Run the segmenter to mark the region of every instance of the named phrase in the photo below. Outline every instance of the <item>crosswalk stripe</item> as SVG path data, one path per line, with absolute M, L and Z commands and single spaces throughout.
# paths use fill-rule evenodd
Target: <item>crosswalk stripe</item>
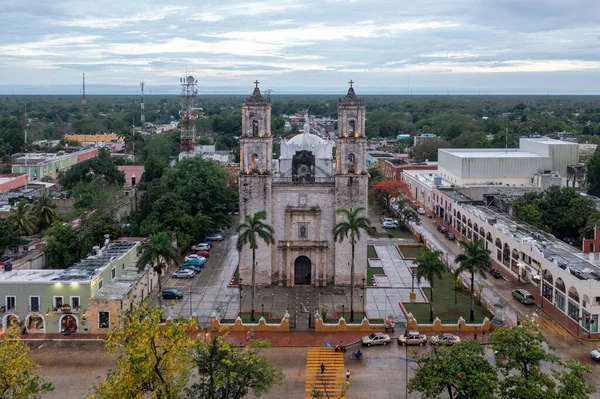
M 322 391 L 326 389 L 329 396 L 339 398 L 346 384 L 345 379 L 344 358 L 343 353 L 334 351 L 332 347 L 308 347 L 306 369 L 305 398 L 312 398 L 313 389 Z M 325 364 L 325 372 L 321 372 L 321 364 Z M 346 399 L 344 395 L 341 399 Z M 322 396 L 327 397 L 327 395 Z

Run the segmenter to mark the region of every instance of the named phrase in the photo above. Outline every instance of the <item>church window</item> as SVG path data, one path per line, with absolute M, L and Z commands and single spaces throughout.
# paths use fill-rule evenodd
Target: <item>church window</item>
M 256 170 L 258 167 L 258 155 L 256 154 L 252 154 L 251 159 L 251 170 Z
M 347 169 L 349 173 L 355 173 L 356 169 L 356 158 L 354 154 L 349 154 L 347 160 Z
M 259 130 L 259 125 L 257 120 L 253 120 L 252 123 L 252 135 L 257 138 Z

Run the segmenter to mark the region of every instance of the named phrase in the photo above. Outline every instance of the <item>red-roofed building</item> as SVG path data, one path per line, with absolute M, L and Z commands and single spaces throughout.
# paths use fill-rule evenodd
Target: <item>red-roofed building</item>
M 10 173 L 8 174 L 4 174 L 0 175 L 0 193 L 5 193 L 11 190 L 19 188 L 25 186 L 27 182 L 27 173 Z

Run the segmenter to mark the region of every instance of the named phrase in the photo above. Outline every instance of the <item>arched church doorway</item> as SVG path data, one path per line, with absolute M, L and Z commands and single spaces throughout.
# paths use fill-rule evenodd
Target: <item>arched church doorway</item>
M 308 257 L 304 256 L 300 256 L 295 260 L 294 275 L 294 285 L 311 285 L 311 261 Z

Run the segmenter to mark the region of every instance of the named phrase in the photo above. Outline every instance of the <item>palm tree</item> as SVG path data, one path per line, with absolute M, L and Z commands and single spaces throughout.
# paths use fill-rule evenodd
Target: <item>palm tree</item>
M 148 240 L 142 243 L 140 247 L 141 254 L 137 262 L 137 267 L 138 271 L 142 271 L 149 263 L 158 276 L 159 296 L 159 302 L 162 308 L 162 283 L 161 279 L 164 267 L 167 266 L 171 262 L 178 264 L 179 262 L 179 254 L 177 248 L 172 245 L 171 235 L 166 232 L 162 232 L 150 236 Z
M 47 193 L 43 193 L 39 199 L 33 204 L 33 210 L 36 217 L 39 225 L 39 230 L 43 230 L 52 225 L 52 223 L 58 219 L 57 206 L 50 197 Z
M 363 230 L 370 234 L 374 234 L 370 221 L 367 217 L 359 215 L 366 209 L 363 207 L 359 207 L 354 210 L 355 211 L 342 208 L 337 210 L 336 214 L 345 216 L 346 219 L 336 224 L 333 229 L 334 240 L 341 243 L 345 239 L 349 238 L 351 246 L 351 307 L 350 321 L 354 321 L 354 309 L 353 309 L 355 262 L 355 244 L 361 239 L 361 230 Z
M 237 250 L 240 252 L 247 243 L 252 251 L 252 292 L 251 321 L 255 321 L 254 314 L 255 291 L 256 285 L 255 281 L 256 263 L 256 257 L 255 252 L 258 247 L 258 237 L 264 241 L 266 245 L 269 245 L 275 241 L 274 235 L 274 229 L 269 225 L 263 222 L 267 217 L 266 211 L 263 210 L 250 215 L 246 215 L 244 222 L 238 226 L 237 231 L 238 235 L 237 246 Z
M 37 226 L 36 219 L 35 215 L 31 206 L 26 200 L 23 199 L 18 202 L 13 210 L 12 214 L 13 226 L 13 230 L 20 235 L 30 235 L 34 234 L 37 230 Z
M 456 256 L 455 261 L 459 263 L 459 268 L 460 272 L 469 271 L 471 274 L 470 305 L 470 322 L 474 322 L 474 295 L 475 273 L 479 273 L 484 278 L 486 278 L 485 272 L 491 267 L 490 251 L 484 247 L 482 240 L 477 240 L 473 242 L 467 242 L 461 241 L 460 244 L 463 249 L 463 253 Z
M 440 251 L 431 251 L 429 248 L 425 247 L 419 257 L 413 262 L 417 265 L 416 276 L 418 284 L 423 279 L 427 280 L 430 285 L 430 298 L 429 302 L 430 306 L 430 321 L 433 322 L 433 312 L 434 290 L 434 278 L 438 278 L 441 280 L 446 267 L 445 263 L 441 260 L 442 252 Z

